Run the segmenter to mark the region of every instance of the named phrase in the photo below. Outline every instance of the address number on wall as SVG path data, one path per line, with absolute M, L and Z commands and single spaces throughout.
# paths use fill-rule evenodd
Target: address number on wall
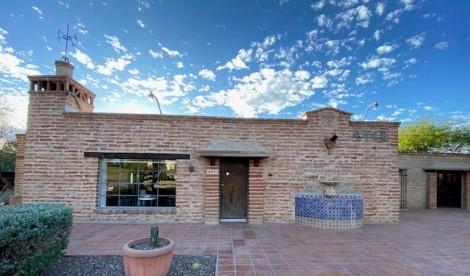
M 378 142 L 382 142 L 387 141 L 387 132 L 385 131 L 355 131 L 352 136 L 355 141 L 364 141 L 368 142 L 369 141 Z
M 218 175 L 219 171 L 216 169 L 207 169 L 206 172 L 207 175 Z

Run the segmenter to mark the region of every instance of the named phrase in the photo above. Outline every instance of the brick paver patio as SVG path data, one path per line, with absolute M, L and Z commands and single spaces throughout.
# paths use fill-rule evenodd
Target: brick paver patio
M 393 275 L 470 275 L 470 212 L 457 209 L 440 209 L 438 210 L 415 210 L 402 212 L 400 225 L 366 225 L 358 231 L 351 233 L 326 231 L 293 224 L 270 224 L 258 225 L 236 224 L 209 225 L 195 224 L 160 224 L 161 235 L 176 240 L 176 254 L 218 254 L 218 275 Z M 119 255 L 122 244 L 127 240 L 148 235 L 150 225 L 112 224 L 87 224 L 81 223 L 74 226 L 67 253 L 71 255 Z

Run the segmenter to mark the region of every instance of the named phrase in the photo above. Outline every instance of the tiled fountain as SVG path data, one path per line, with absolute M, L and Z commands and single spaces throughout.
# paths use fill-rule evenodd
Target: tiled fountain
M 334 180 L 329 181 L 323 181 L 309 189 L 295 193 L 295 222 L 298 224 L 308 225 L 313 227 L 325 229 L 348 231 L 360 228 L 363 224 L 363 199 L 362 194 L 353 192 L 350 187 L 345 184 Z

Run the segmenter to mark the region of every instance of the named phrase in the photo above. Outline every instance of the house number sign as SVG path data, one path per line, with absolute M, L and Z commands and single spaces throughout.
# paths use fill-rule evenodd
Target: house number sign
M 207 169 L 206 171 L 206 175 L 218 175 L 219 171 L 216 169 Z
M 369 131 L 365 130 L 367 131 L 355 131 L 352 136 L 355 141 L 363 141 L 370 142 L 368 141 L 375 142 L 383 142 L 387 141 L 387 132 L 385 131 Z

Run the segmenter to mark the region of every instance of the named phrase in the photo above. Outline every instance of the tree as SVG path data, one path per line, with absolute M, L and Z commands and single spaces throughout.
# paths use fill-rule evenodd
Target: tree
M 454 153 L 465 152 L 470 149 L 470 127 L 459 127 L 448 123 L 442 124 L 429 120 L 422 120 L 417 123 L 408 125 L 400 128 L 399 131 L 399 152 L 450 152 Z
M 464 152 L 469 152 L 470 154 L 470 126 L 463 126 L 465 127 L 454 128 L 449 134 L 446 138 L 446 140 L 443 146 L 443 147 L 446 151 L 455 153 Z
M 5 110 L 0 108 L 0 172 L 12 172 L 15 170 L 16 148 L 16 143 L 15 139 L 14 130 L 8 122 L 7 114 Z M 10 184 L 0 175 L 0 188 L 6 184 Z

